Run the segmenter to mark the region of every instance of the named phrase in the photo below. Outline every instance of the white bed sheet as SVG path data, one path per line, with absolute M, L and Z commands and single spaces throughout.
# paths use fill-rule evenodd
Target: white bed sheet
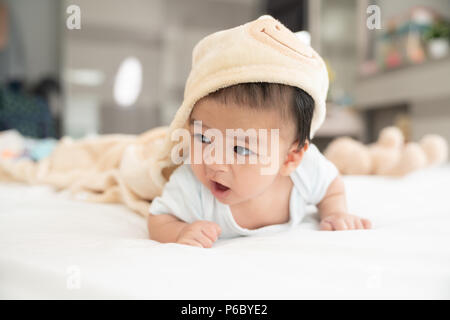
M 304 222 L 294 231 L 274 235 L 220 240 L 210 250 L 174 244 L 162 244 L 149 240 L 145 220 L 121 205 L 87 203 L 70 200 L 66 192 L 56 192 L 48 186 L 28 186 L 17 184 L 0 183 L 0 298 L 56 298 L 67 299 L 92 298 L 197 299 L 344 299 L 450 298 L 450 166 L 419 171 L 401 179 L 349 176 L 345 177 L 349 206 L 352 213 L 372 219 L 374 230 L 365 230 L 330 232 L 318 231 L 318 223 L 313 206 Z

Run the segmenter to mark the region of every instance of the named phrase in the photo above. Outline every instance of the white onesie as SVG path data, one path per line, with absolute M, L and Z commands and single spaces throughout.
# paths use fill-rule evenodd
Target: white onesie
M 286 230 L 299 224 L 303 218 L 308 204 L 316 205 L 323 199 L 329 186 L 338 174 L 337 168 L 327 159 L 322 155 L 315 145 L 311 143 L 300 164 L 290 176 L 294 185 L 290 195 L 289 209 L 290 213 L 290 219 L 287 223 L 272 225 L 250 230 L 239 226 L 233 218 L 229 205 L 223 204 L 214 197 L 210 190 L 197 180 L 189 164 L 183 164 L 174 171 L 165 186 L 162 195 L 153 200 L 149 209 L 151 214 L 171 214 L 183 221 L 190 223 L 199 220 L 206 220 L 215 222 L 220 226 L 222 231 L 220 238 L 226 238 Z

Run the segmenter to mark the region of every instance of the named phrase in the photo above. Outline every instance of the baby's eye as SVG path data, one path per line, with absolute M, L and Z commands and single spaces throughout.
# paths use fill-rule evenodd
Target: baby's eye
M 234 152 L 238 153 L 237 154 L 245 156 L 248 155 L 252 154 L 253 152 L 247 148 L 240 146 L 235 146 L 234 148 Z
M 194 134 L 194 136 L 195 138 L 203 143 L 209 143 L 207 144 L 211 143 L 211 142 L 207 137 L 202 134 Z

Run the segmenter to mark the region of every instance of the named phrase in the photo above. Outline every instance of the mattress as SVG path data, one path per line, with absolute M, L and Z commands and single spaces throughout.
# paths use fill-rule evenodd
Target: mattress
M 70 199 L 67 191 L 58 192 L 48 186 L 30 186 L 14 183 L 0 183 L 0 299 L 284 299 L 450 299 L 450 165 L 416 172 L 400 179 L 368 176 L 348 176 L 344 178 L 350 212 L 371 219 L 373 230 L 331 231 L 319 231 L 316 207 L 310 206 L 305 220 L 295 230 L 275 234 L 220 240 L 210 250 L 176 244 L 162 244 L 148 239 L 145 219 L 121 205 L 89 203 Z

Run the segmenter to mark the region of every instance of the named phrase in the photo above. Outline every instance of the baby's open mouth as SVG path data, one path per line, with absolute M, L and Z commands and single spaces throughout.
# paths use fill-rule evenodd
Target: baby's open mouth
M 214 182 L 214 188 L 215 186 L 216 190 L 221 191 L 225 191 L 229 190 L 229 188 L 217 182 Z
M 212 193 L 216 198 L 224 200 L 228 196 L 231 191 L 232 190 L 228 187 L 222 184 L 215 181 L 211 180 L 212 185 L 211 190 Z

